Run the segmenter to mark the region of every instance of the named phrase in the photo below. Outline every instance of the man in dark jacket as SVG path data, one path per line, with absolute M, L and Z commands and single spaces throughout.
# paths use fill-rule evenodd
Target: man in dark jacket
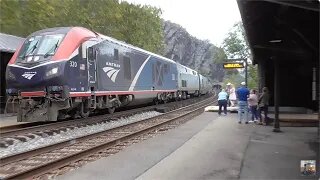
M 265 125 L 268 125 L 269 123 L 268 113 L 269 99 L 270 95 L 269 94 L 268 89 L 269 88 L 265 87 L 261 90 L 264 92 L 262 94 L 259 98 L 259 105 L 258 103 L 259 109 L 259 113 L 260 123 L 258 124 L 262 124 L 262 118 L 261 114 L 263 110 L 264 112 L 264 121 Z
M 238 101 L 238 111 L 239 119 L 238 123 L 241 124 L 242 119 L 245 119 L 245 123 L 248 124 L 248 105 L 247 100 L 249 96 L 250 92 L 249 91 L 245 86 L 245 82 L 242 82 L 241 85 L 241 87 L 237 89 L 236 93 Z

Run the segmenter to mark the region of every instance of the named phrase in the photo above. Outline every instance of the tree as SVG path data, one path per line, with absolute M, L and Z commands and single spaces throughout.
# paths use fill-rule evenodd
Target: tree
M 224 40 L 222 46 L 226 53 L 229 59 L 244 58 L 250 58 L 250 52 L 248 44 L 246 40 L 246 38 L 242 22 L 238 22 L 234 24 L 227 36 Z
M 5 0 L 1 0 L 0 3 L 0 28 L 1 32 L 10 32 L 15 35 L 22 36 L 24 32 L 23 25 L 20 19 L 21 19 L 22 13 L 22 9 L 19 1 Z
M 247 59 L 248 61 L 248 82 L 247 86 L 251 89 L 256 89 L 258 84 L 257 71 L 257 66 L 255 65 L 250 64 L 251 60 L 251 54 L 248 43 L 246 39 L 245 33 L 242 22 L 238 22 L 234 24 L 234 25 L 223 42 L 222 46 L 225 51 L 227 56 L 228 56 L 228 59 Z M 244 78 L 243 75 L 239 74 L 237 70 L 226 73 L 228 77 L 224 80 L 228 81 L 232 81 L 231 80 Z M 237 75 L 238 73 L 238 78 L 234 78 L 233 74 Z M 238 82 L 232 82 L 235 83 L 240 83 Z M 242 72 L 243 74 L 243 69 Z
M 162 21 L 160 17 L 161 13 L 161 9 L 149 6 L 145 6 L 133 4 L 124 1 L 114 0 L 33 0 L 21 1 L 23 0 L 0 0 L 0 27 L 2 32 L 25 37 L 38 30 L 47 28 L 56 27 L 79 26 L 84 27 L 97 32 L 126 42 L 155 53 L 161 53 L 163 50 L 164 42 Z
M 257 65 L 248 64 L 248 87 L 251 89 L 258 89 L 258 80 Z

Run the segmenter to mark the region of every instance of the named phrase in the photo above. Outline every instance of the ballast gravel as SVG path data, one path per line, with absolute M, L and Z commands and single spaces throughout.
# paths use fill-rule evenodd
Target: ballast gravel
M 6 156 L 34 149 L 45 146 L 63 141 L 72 139 L 86 135 L 95 133 L 103 131 L 121 126 L 131 123 L 140 121 L 149 118 L 157 116 L 163 114 L 155 111 L 148 111 L 150 112 L 145 112 L 131 116 L 123 118 L 115 119 L 108 122 L 99 123 L 99 124 L 90 125 L 83 127 L 76 127 L 73 129 L 68 129 L 64 132 L 56 133 L 50 136 L 44 137 L 34 134 L 35 138 L 31 139 L 31 138 L 26 137 L 26 143 L 18 140 L 14 140 L 13 144 L 5 148 L 0 148 L 0 158 Z

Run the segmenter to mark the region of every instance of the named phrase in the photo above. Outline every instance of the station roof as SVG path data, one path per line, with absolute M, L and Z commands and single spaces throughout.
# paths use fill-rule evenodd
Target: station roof
M 19 37 L 7 34 L 1 33 L 0 34 L 0 52 L 7 52 L 14 53 L 19 46 L 23 43 L 24 39 L 24 38 Z
M 253 57 L 253 61 L 255 64 L 266 60 L 274 55 L 281 57 L 280 60 L 306 60 L 306 59 L 314 61 L 319 60 L 319 0 L 301 0 L 297 1 L 277 0 L 263 0 L 259 1 L 245 0 L 237 0 L 244 27 Z

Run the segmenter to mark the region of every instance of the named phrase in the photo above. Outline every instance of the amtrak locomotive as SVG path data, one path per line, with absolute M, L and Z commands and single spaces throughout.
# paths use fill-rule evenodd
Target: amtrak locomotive
M 117 40 L 80 27 L 60 27 L 38 31 L 27 37 L 24 43 L 16 52 L 8 64 L 6 73 L 7 91 L 10 98 L 18 101 L 18 121 L 52 121 L 69 116 L 75 116 L 87 117 L 91 112 L 105 110 L 111 113 L 118 107 L 136 104 L 146 103 L 154 101 L 155 103 L 187 98 L 188 95 L 197 96 L 210 92 L 211 84 L 208 79 L 194 70 L 177 63 L 169 59 L 149 52 Z

